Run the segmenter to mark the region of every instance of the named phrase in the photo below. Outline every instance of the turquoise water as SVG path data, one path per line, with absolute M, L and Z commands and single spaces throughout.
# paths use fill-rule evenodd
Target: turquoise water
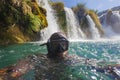
M 35 43 L 27 43 L 25 44 L 20 44 L 10 45 L 4 46 L 0 46 L 0 68 L 2 68 L 12 64 L 17 63 L 15 62 L 22 58 L 29 55 L 34 54 L 47 53 L 45 45 L 44 47 L 40 47 L 39 45 L 41 44 Z
M 92 59 L 98 62 L 98 65 L 106 65 L 119 64 L 120 56 L 120 42 L 118 41 L 109 41 L 99 42 L 87 41 L 85 42 L 71 42 L 70 45 L 69 50 L 69 54 L 75 54 L 81 57 L 87 58 L 88 59 Z M 0 46 L 0 68 L 4 68 L 5 67 L 13 64 L 20 59 L 26 56 L 33 54 L 46 54 L 47 52 L 46 47 L 44 46 L 40 46 L 39 47 L 40 43 L 27 43 L 23 44 L 18 44 L 14 45 Z M 113 76 L 109 75 L 104 73 L 98 72 L 89 66 L 87 65 L 78 65 L 74 66 L 68 67 L 65 69 L 65 72 L 66 76 L 70 76 L 70 79 L 73 80 L 80 80 L 78 79 L 87 80 L 114 80 Z M 30 76 L 32 76 L 32 70 L 31 72 L 23 76 Z M 26 80 L 30 80 L 33 78 L 29 79 L 28 77 L 26 77 Z M 64 77 L 61 77 L 61 80 L 65 80 Z

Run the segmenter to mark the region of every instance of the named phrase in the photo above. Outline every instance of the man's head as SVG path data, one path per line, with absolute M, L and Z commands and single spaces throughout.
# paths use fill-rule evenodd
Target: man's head
M 68 50 L 69 44 L 69 42 L 66 37 L 63 33 L 58 32 L 53 34 L 52 34 L 50 38 L 48 39 L 47 43 L 48 57 L 53 58 L 64 58 L 64 57 L 66 54 Z

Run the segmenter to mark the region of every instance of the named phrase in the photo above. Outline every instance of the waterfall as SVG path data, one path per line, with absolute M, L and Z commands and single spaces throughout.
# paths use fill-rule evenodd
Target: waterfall
M 106 14 L 102 14 L 104 15 L 100 18 L 102 21 L 103 28 L 105 32 L 105 37 L 107 38 L 111 38 L 116 35 L 117 35 L 113 30 L 111 26 L 111 25 L 108 24 L 107 21 L 108 23 L 107 18 L 107 13 L 104 13 Z M 110 17 L 109 16 L 109 18 L 110 18 Z
M 48 0 L 42 0 L 38 0 L 38 2 L 43 1 L 41 2 L 45 5 L 42 6 L 46 9 L 47 13 L 47 15 L 48 27 L 46 29 L 42 30 L 41 29 L 41 34 L 42 40 L 47 40 L 51 35 L 52 34 L 59 31 L 59 27 L 57 23 L 57 20 L 56 20 L 54 12 L 50 5 L 49 6 Z
M 114 32 L 115 32 L 119 34 L 120 34 L 120 15 L 119 11 L 113 11 L 111 17 L 110 18 L 112 26 L 111 24 L 111 26 Z
M 85 36 L 80 28 L 80 25 L 79 25 L 74 13 L 72 10 L 72 9 L 65 7 L 64 9 L 66 14 L 67 26 L 67 31 L 68 29 L 67 34 L 69 39 L 76 39 L 85 38 Z
M 113 36 L 117 36 L 117 35 L 113 30 L 111 26 L 106 26 L 108 27 L 104 26 L 105 33 L 105 37 L 110 38 L 114 38 L 112 37 L 116 38 Z
M 117 34 L 120 34 L 120 28 L 119 30 L 120 26 L 120 16 L 119 11 L 112 11 L 111 14 L 107 13 L 105 14 L 101 17 L 100 18 L 100 19 L 102 22 L 103 27 L 105 31 L 105 37 L 110 38 L 114 38 L 112 37 L 117 38 L 120 36 Z
M 97 39 L 100 38 L 100 35 L 97 28 L 96 27 L 94 22 L 90 16 L 88 14 L 86 17 L 89 23 L 90 31 L 93 39 Z

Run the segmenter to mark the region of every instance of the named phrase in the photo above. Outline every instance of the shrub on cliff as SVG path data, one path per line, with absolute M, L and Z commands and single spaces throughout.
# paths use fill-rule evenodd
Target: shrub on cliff
M 65 10 L 64 9 L 64 4 L 61 2 L 54 2 L 50 5 L 52 5 L 52 8 L 58 12 Z

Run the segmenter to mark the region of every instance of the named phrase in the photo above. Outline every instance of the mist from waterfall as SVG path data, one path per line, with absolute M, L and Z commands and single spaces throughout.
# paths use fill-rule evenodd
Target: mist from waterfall
M 51 7 L 48 2 L 48 0 L 42 0 L 43 6 L 46 10 L 47 12 L 47 18 L 46 16 L 48 23 L 48 27 L 43 30 L 41 30 L 41 37 L 43 41 L 48 39 L 52 34 L 59 31 L 59 27 L 57 23 L 57 20 L 55 16 L 54 11 Z M 41 0 L 38 0 L 39 3 Z
M 120 16 L 119 11 L 112 11 L 111 15 L 109 16 L 109 14 L 105 13 L 107 14 L 101 15 L 103 16 L 99 18 L 102 20 L 102 24 L 105 32 L 105 37 L 107 38 L 111 38 L 118 39 L 119 37 L 120 31 L 119 27 L 120 29 Z M 107 17 L 108 15 L 109 17 L 109 18 Z
M 71 8 L 69 8 L 65 7 L 64 9 L 66 14 L 67 28 L 67 34 L 69 39 L 79 39 L 83 38 L 81 39 L 85 38 L 85 36 L 81 29 L 80 30 L 80 26 L 76 18 L 74 13 Z
M 105 26 L 104 28 L 105 34 L 105 38 L 113 38 L 114 36 L 114 38 L 118 36 L 113 30 L 111 26 Z
M 112 26 L 111 26 L 113 30 L 113 31 L 119 34 L 120 34 L 120 15 L 119 11 L 113 11 L 111 17 L 110 18 Z
M 99 39 L 100 37 L 99 31 L 98 30 L 95 25 L 94 21 L 92 19 L 88 14 L 86 17 L 88 21 L 89 25 L 89 27 L 92 37 L 92 39 Z

